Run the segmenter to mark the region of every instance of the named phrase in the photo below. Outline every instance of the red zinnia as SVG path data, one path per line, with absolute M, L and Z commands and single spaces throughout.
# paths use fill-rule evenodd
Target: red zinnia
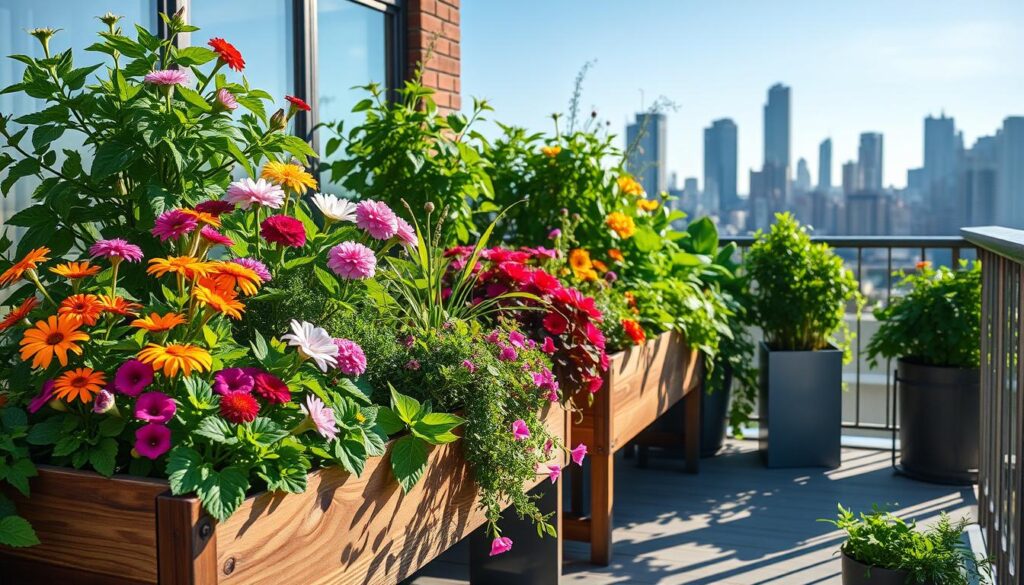
M 220 60 L 230 68 L 239 72 L 244 70 L 245 62 L 240 53 L 233 45 L 222 38 L 211 38 L 208 43 L 211 48 L 219 55 Z
M 194 208 L 196 212 L 207 213 L 215 217 L 234 211 L 235 207 L 232 203 L 222 200 L 210 200 L 199 203 Z
M 294 96 L 286 96 L 285 98 L 295 109 L 305 111 L 310 111 L 311 107 L 302 99 Z
M 228 421 L 237 424 L 253 422 L 259 413 L 259 405 L 256 399 L 250 394 L 243 392 L 231 392 L 220 397 L 220 414 Z
M 568 320 L 560 314 L 556 312 L 550 312 L 543 318 L 543 326 L 548 332 L 554 335 L 559 335 L 565 332 L 568 326 Z
M 304 245 L 306 238 L 306 234 L 302 222 L 294 218 L 282 215 L 277 215 L 266 218 L 261 225 L 261 233 L 263 238 L 269 242 L 292 247 L 300 247 Z
M 261 371 L 253 376 L 254 382 L 253 392 L 273 404 L 283 404 L 291 401 L 291 394 L 287 385 L 284 381 L 270 373 Z

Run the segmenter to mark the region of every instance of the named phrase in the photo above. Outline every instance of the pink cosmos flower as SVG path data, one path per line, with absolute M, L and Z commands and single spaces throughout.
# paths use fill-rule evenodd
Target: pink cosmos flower
M 337 363 L 337 367 L 343 374 L 351 376 L 361 376 L 366 370 L 367 362 L 365 354 L 363 350 L 356 342 L 346 339 L 336 339 L 332 340 L 338 348 Z
M 314 426 L 318 433 L 327 440 L 331 440 L 335 439 L 339 430 L 335 418 L 334 411 L 326 406 L 318 397 L 311 394 L 307 396 L 305 404 L 299 406 L 301 411 L 306 414 L 309 420 Z
M 173 417 L 176 411 L 176 404 L 173 398 L 161 392 L 148 392 L 138 397 L 136 401 L 134 413 L 136 418 L 152 423 L 164 424 L 170 421 Z
M 516 441 L 521 441 L 530 437 L 530 432 L 526 422 L 522 419 L 518 419 L 512 423 L 512 430 L 513 436 Z
M 398 218 L 386 203 L 370 200 L 358 203 L 356 210 L 356 223 L 358 227 L 365 230 L 374 238 L 380 240 L 387 240 L 396 235 L 398 231 Z
M 328 267 L 342 278 L 352 280 L 369 278 L 375 276 L 377 259 L 373 251 L 364 245 L 354 242 L 342 242 L 331 249 L 328 255 Z
M 149 423 L 139 428 L 135 433 L 136 441 L 133 449 L 140 455 L 155 460 L 170 449 L 171 445 L 171 431 L 166 426 L 155 423 Z
M 254 381 L 253 392 L 267 401 L 272 404 L 283 404 L 291 401 L 291 393 L 286 383 L 278 377 L 257 368 L 247 368 Z
M 89 252 L 92 257 L 104 257 L 114 262 L 124 260 L 130 262 L 138 262 L 144 257 L 141 248 L 120 238 L 113 238 L 115 239 L 100 240 L 93 244 L 90 248 Z
M 269 270 L 264 263 L 256 259 L 250 258 L 235 258 L 230 261 L 254 271 L 264 284 L 272 280 L 272 276 Z
M 305 229 L 301 221 L 292 217 L 283 215 L 277 215 L 266 218 L 261 225 L 261 235 L 266 241 L 277 244 L 290 247 L 301 247 L 305 244 L 306 238 Z
M 228 237 L 222 234 L 210 226 L 204 226 L 200 231 L 200 235 L 202 239 L 212 245 L 222 245 L 228 247 L 233 246 L 234 242 Z
M 28 411 L 33 414 L 37 412 L 53 398 L 54 380 L 47 380 L 41 387 L 39 394 L 31 400 L 28 406 Z
M 156 70 L 144 76 L 144 82 L 160 86 L 170 86 L 186 84 L 189 80 L 189 75 L 183 70 L 172 69 L 168 70 Z
M 252 393 L 255 381 L 250 372 L 242 368 L 227 368 L 219 371 L 214 375 L 214 380 L 212 388 L 215 393 L 221 395 L 238 392 Z
M 578 446 L 571 450 L 571 458 L 574 463 L 581 466 L 586 455 L 588 450 L 586 445 L 581 442 Z
M 507 552 L 511 550 L 514 542 L 508 537 L 497 537 L 492 542 L 489 556 L 493 557 Z
M 137 396 L 147 387 L 151 384 L 154 378 L 154 371 L 151 365 L 142 362 L 136 359 L 131 359 L 122 364 L 116 372 L 113 382 L 114 389 L 120 393 L 129 396 Z
M 556 483 L 560 476 L 562 470 L 560 464 L 550 464 L 547 465 L 549 476 L 551 483 Z
M 281 208 L 285 196 L 284 192 L 280 187 L 261 178 L 255 181 L 250 178 L 244 178 L 230 184 L 223 200 L 246 210 L 255 205 L 273 209 Z
M 224 88 L 221 88 L 216 95 L 216 101 L 218 105 L 226 110 L 231 111 L 235 110 L 239 105 L 234 95 Z
M 412 247 L 417 245 L 418 239 L 415 230 L 408 222 L 401 218 L 397 218 L 397 230 L 396 234 L 399 240 L 403 245 Z
M 104 388 L 94 397 L 92 409 L 94 413 L 103 414 L 113 409 L 115 405 L 114 394 Z
M 477 368 L 473 362 L 468 359 L 462 361 L 462 366 L 464 367 L 471 373 L 475 372 Z
M 197 219 L 179 209 L 175 209 L 165 212 L 156 218 L 152 233 L 165 242 L 170 239 L 176 239 L 193 231 L 198 225 Z

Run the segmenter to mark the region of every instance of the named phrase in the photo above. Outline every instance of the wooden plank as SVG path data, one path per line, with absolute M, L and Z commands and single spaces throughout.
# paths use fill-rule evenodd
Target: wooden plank
M 219 579 L 220 584 L 372 584 L 397 583 L 486 522 L 477 502 L 478 491 L 470 469 L 462 455 L 461 443 L 436 447 L 430 452 L 427 472 L 410 493 L 404 495 L 392 475 L 388 456 L 370 460 L 361 477 L 355 477 L 336 469 L 324 469 L 310 475 L 308 489 L 303 495 L 262 494 L 248 499 L 232 517 L 216 526 L 217 566 L 221 568 Z M 564 438 L 568 432 L 568 416 L 560 408 L 551 408 L 545 417 L 550 430 Z M 539 476 L 529 487 L 547 479 Z M 229 565 L 233 570 L 227 575 L 223 569 Z
M 109 574 L 102 574 L 50 564 L 43 564 L 36 561 L 11 556 L 0 552 L 0 585 L 23 585 L 35 583 L 49 583 L 55 585 L 145 585 L 151 582 L 124 578 Z
M 196 498 L 175 497 L 165 493 L 157 498 L 159 581 L 161 585 L 215 585 L 218 581 L 218 572 L 214 520 L 203 511 L 200 501 Z M 231 566 L 224 566 L 223 571 L 230 571 Z
M 11 558 L 39 563 L 39 571 L 45 571 L 44 565 L 55 565 L 110 577 L 111 584 L 120 580 L 153 583 L 157 581 L 156 526 L 156 496 L 168 489 L 166 482 L 121 476 L 106 478 L 92 472 L 39 465 L 39 476 L 31 480 L 31 497 L 27 499 L 11 490 L 4 490 L 15 502 L 20 513 L 32 523 L 41 541 L 41 545 L 19 549 L 1 548 L 0 569 L 7 571 Z

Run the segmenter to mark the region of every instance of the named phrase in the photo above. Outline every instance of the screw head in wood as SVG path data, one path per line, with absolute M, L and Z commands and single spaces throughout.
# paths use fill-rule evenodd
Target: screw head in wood
M 224 574 L 229 575 L 235 570 L 236 562 L 235 557 L 230 557 L 225 561 L 223 569 Z

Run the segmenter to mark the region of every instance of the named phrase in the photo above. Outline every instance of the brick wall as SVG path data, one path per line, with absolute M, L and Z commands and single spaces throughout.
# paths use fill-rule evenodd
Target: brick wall
M 460 17 L 459 10 L 460 0 L 409 0 L 406 4 L 407 32 L 407 75 L 412 75 L 421 62 L 425 64 L 423 80 L 424 84 L 437 90 L 434 96 L 439 108 L 457 110 L 461 108 L 460 59 Z

